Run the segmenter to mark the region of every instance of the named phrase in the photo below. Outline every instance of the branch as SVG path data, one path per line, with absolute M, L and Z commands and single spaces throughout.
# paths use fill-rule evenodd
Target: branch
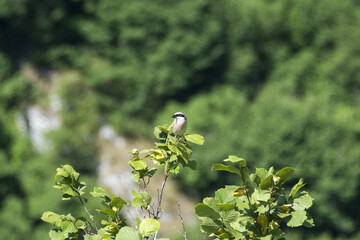
M 175 202 L 177 202 L 178 212 L 179 218 L 180 216 L 183 231 L 182 236 L 183 234 L 184 240 L 187 240 L 186 230 L 185 227 L 184 222 L 181 211 L 180 210 L 180 205 L 178 201 Z
M 78 192 L 79 198 L 79 199 L 83 207 L 87 213 L 89 217 L 92 221 L 93 222 L 97 232 L 99 231 L 96 223 L 93 217 L 88 210 L 81 197 L 79 193 Z

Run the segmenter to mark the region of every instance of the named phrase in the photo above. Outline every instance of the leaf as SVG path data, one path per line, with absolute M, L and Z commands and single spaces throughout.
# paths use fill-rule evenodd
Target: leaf
M 313 218 L 309 217 L 311 218 L 306 219 L 303 224 L 303 226 L 307 227 L 311 227 L 315 226 Z
M 195 206 L 195 213 L 200 217 L 206 217 L 214 219 L 216 219 L 220 218 L 220 214 L 215 210 L 207 205 L 202 203 L 200 203 Z
M 168 147 L 170 150 L 172 152 L 179 156 L 183 154 L 181 152 L 176 146 L 172 145 L 170 145 L 169 143 Z
M 273 179 L 273 175 L 270 175 L 264 179 L 260 184 L 259 187 L 264 190 L 265 189 L 269 189 L 274 183 Z
M 257 217 L 257 221 L 260 225 L 263 231 L 264 234 L 268 228 L 268 218 L 266 217 L 267 216 L 262 214 Z
M 126 226 L 126 227 L 121 228 L 117 235 L 115 240 L 140 240 L 142 239 L 138 231 L 131 227 Z
M 286 181 L 290 179 L 293 175 L 295 171 L 295 169 L 290 167 L 286 167 L 278 171 L 275 175 L 275 176 L 280 178 L 280 184 L 282 184 Z
M 210 218 L 204 218 L 202 223 L 201 224 L 201 229 L 206 232 L 209 233 L 218 233 L 221 229 L 222 223 L 218 220 L 213 220 Z
M 141 160 L 136 160 L 138 161 L 130 161 L 129 163 L 132 167 L 133 169 L 137 171 L 142 170 L 144 170 L 148 168 L 147 163 L 145 161 Z
M 254 193 L 251 195 L 252 199 L 253 199 L 258 202 L 266 202 L 270 199 L 271 195 L 269 191 L 267 190 L 263 190 L 255 189 Z
M 229 155 L 229 157 L 223 161 L 225 161 L 225 162 L 229 161 L 235 163 L 239 163 L 240 166 L 245 167 L 246 165 L 246 161 L 242 158 L 240 158 L 234 155 Z
M 44 212 L 41 218 L 42 220 L 58 227 L 62 226 L 61 225 L 62 220 L 61 215 L 55 213 L 50 211 L 45 211 L 47 212 Z
M 296 185 L 295 184 L 291 191 L 289 195 L 289 197 L 294 198 L 296 194 L 302 187 L 306 185 L 306 184 L 303 183 L 303 180 L 302 177 Z
M 150 204 L 152 199 L 150 194 L 147 192 L 141 192 L 142 200 L 143 198 L 145 202 L 148 206 Z
M 291 213 L 292 216 L 288 223 L 287 221 L 287 226 L 292 227 L 298 227 L 302 225 L 307 218 L 306 213 L 307 212 L 302 210 L 298 210 Z
M 160 224 L 157 220 L 149 218 L 145 219 L 140 223 L 139 228 L 140 234 L 146 237 L 147 237 L 153 234 L 160 229 Z
M 78 230 L 74 224 L 73 222 L 69 221 L 65 221 L 61 222 L 61 228 L 63 231 L 64 232 L 69 233 L 73 233 L 78 232 Z
M 233 192 L 239 187 L 237 186 L 227 186 L 224 188 L 218 189 L 215 193 L 215 199 L 216 199 L 221 203 L 226 203 L 235 204 L 237 199 L 237 198 L 233 196 Z
M 186 140 L 193 143 L 200 145 L 203 145 L 204 141 L 205 141 L 203 136 L 202 136 L 198 134 L 187 134 L 189 135 L 185 135 Z
M 120 210 L 121 210 L 122 207 L 128 204 L 127 203 L 127 202 L 121 198 L 119 197 L 115 197 L 111 199 L 110 205 L 111 207 L 115 207 Z
M 62 190 L 64 194 L 71 196 L 78 196 L 76 191 L 74 191 L 72 187 L 69 185 L 65 184 L 61 184 Z
M 105 189 L 104 189 L 100 187 L 94 187 L 94 188 L 93 192 L 90 192 L 90 194 L 94 197 L 99 197 L 104 198 L 108 197 L 108 195 Z
M 76 228 L 79 229 L 85 229 L 86 227 L 86 223 L 85 222 L 81 220 L 77 220 L 75 223 Z
M 236 221 L 240 216 L 240 213 L 238 211 L 232 210 L 230 211 L 225 211 L 222 215 L 222 219 L 224 222 L 225 223 L 229 223 L 229 224 Z
M 256 172 L 255 173 L 260 179 L 260 181 L 264 181 L 267 177 L 268 175 L 268 171 L 266 169 L 262 168 L 256 168 Z
M 145 207 L 146 205 L 142 199 L 138 198 L 134 198 L 131 203 L 133 203 L 131 204 L 135 207 L 139 207 L 141 206 Z
M 240 169 L 237 168 L 233 166 L 220 164 L 214 164 L 211 169 L 211 171 L 225 171 L 238 174 L 239 176 L 240 174 Z
M 58 230 L 52 230 L 49 232 L 49 236 L 51 240 L 65 240 L 67 238 L 67 234 L 64 234 L 62 231 Z
M 306 191 L 302 191 L 304 192 L 301 192 L 300 196 L 294 199 L 293 207 L 292 208 L 296 210 L 304 210 L 312 206 L 313 199 Z

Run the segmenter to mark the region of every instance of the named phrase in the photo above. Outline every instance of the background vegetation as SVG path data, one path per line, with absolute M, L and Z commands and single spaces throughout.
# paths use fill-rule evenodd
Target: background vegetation
M 360 234 L 360 163 L 360 5 L 358 0 L 272 0 L 226 0 L 222 1 L 196 0 L 171 1 L 155 0 L 148 2 L 137 0 L 85 0 L 46 1 L 42 0 L 0 0 L 0 225 L 0 236 L 9 239 L 47 239 L 48 228 L 40 221 L 41 213 L 50 208 L 67 208 L 51 190 L 53 171 L 58 165 L 68 162 L 90 178 L 94 180 L 97 146 L 95 138 L 100 124 L 109 123 L 121 134 L 128 137 L 151 136 L 153 126 L 170 121 L 168 116 L 177 111 L 185 112 L 190 122 L 189 128 L 204 135 L 207 141 L 201 150 L 194 149 L 194 158 L 198 161 L 199 171 L 181 175 L 177 184 L 187 193 L 196 198 L 203 197 L 232 179 L 209 172 L 211 165 L 231 153 L 246 158 L 250 167 L 288 166 L 295 167 L 308 184 L 308 190 L 315 199 L 312 215 L 317 227 L 292 234 L 292 239 L 358 239 Z M 44 94 L 48 73 L 54 71 L 60 74 L 60 95 L 63 106 L 60 129 L 50 134 L 54 147 L 51 153 L 43 154 L 37 152 L 15 123 L 19 116 L 26 116 L 26 109 L 34 103 L 45 104 Z M 28 63 L 39 71 L 42 82 L 33 81 L 22 71 Z

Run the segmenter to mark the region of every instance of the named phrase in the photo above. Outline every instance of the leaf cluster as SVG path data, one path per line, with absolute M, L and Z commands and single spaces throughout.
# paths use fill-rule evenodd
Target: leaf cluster
M 303 226 L 310 227 L 314 226 L 313 220 L 306 210 L 312 206 L 313 199 L 306 191 L 298 192 L 304 186 L 303 179 L 300 179 L 298 183 L 294 185 L 289 194 L 285 194 L 283 184 L 293 176 L 295 169 L 290 167 L 286 167 L 275 173 L 273 166 L 268 170 L 261 168 L 257 168 L 255 172 L 250 174 L 244 159 L 232 155 L 223 161 L 235 163 L 237 165 L 214 164 L 211 171 L 225 171 L 237 174 L 242 181 L 243 185 L 237 186 L 238 185 L 227 186 L 216 191 L 214 197 L 208 197 L 203 199 L 203 203 L 196 205 L 195 210 L 198 217 L 202 220 L 201 229 L 216 239 L 259 239 L 266 240 L 282 238 L 284 234 L 281 228 L 283 223 L 290 227 L 296 227 Z

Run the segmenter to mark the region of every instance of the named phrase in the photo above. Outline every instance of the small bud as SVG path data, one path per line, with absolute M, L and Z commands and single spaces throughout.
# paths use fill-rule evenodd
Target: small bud
M 139 153 L 139 152 L 135 147 L 132 151 L 133 155 L 138 155 Z

